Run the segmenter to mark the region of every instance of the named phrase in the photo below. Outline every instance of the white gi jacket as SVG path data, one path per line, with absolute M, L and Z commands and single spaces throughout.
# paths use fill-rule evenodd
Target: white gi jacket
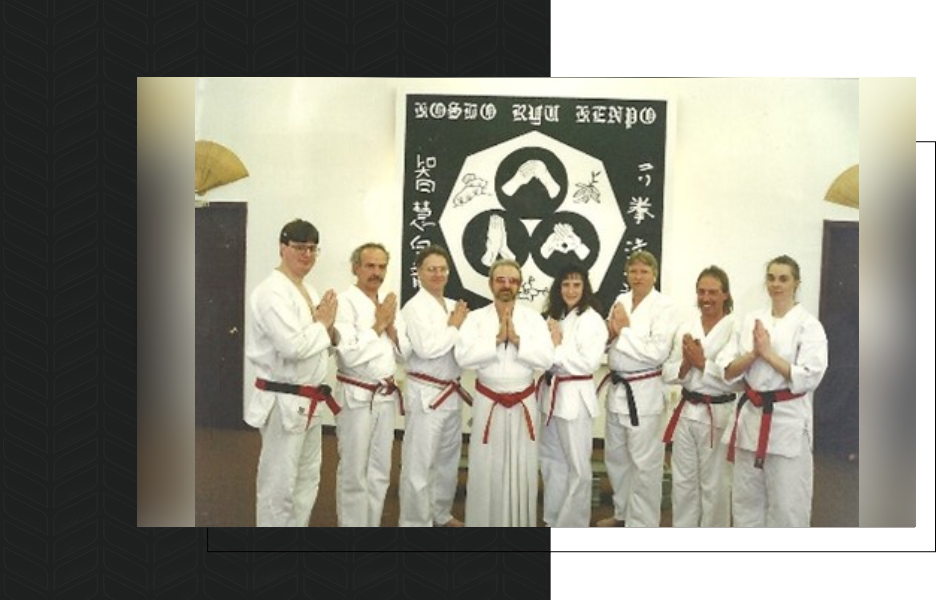
M 678 384 L 688 391 L 711 396 L 720 396 L 736 393 L 743 389 L 739 382 L 729 383 L 724 378 L 724 369 L 718 364 L 717 359 L 737 334 L 737 320 L 733 314 L 724 316 L 712 329 L 708 335 L 705 334 L 700 316 L 695 317 L 679 327 L 673 339 L 673 349 L 663 369 L 663 380 L 669 384 Z M 683 359 L 682 339 L 687 332 L 692 338 L 700 340 L 705 358 L 704 372 L 692 367 L 683 379 L 677 376 Z M 730 427 L 736 403 L 711 404 L 714 427 L 720 429 Z M 708 410 L 704 404 L 693 404 L 685 402 L 679 418 L 708 424 L 710 420 Z
M 245 343 L 245 354 L 256 372 L 257 377 L 277 382 L 317 386 L 322 384 L 326 376 L 328 353 L 331 344 L 328 332 L 322 324 L 315 322 L 307 303 L 292 281 L 280 270 L 274 270 L 251 294 L 248 307 L 249 321 Z M 279 402 L 284 428 L 288 431 L 301 431 L 307 427 L 309 400 L 301 396 L 263 391 L 255 388 L 245 399 L 244 422 L 258 429 L 264 425 L 275 402 Z M 316 306 L 321 298 L 310 284 L 302 283 Z M 328 409 L 318 404 L 315 412 Z
M 536 369 L 548 369 L 553 363 L 553 346 L 549 330 L 542 316 L 526 306 L 515 304 L 513 314 L 513 323 L 520 340 L 519 348 L 509 343 L 495 343 L 500 322 L 494 303 L 471 312 L 463 324 L 455 348 L 455 358 L 458 364 L 467 369 L 477 369 L 477 379 L 496 392 L 516 392 L 526 388 L 531 383 Z
M 341 338 L 337 347 L 337 365 L 339 373 L 368 384 L 376 384 L 396 374 L 396 363 L 404 361 L 411 351 L 403 319 L 395 319 L 400 349 L 396 347 L 385 331 L 379 337 L 373 329 L 376 318 L 376 305 L 358 286 L 352 286 L 337 296 L 339 303 L 335 326 Z M 341 385 L 339 402 L 344 404 L 397 401 L 396 395 L 374 394 L 366 389 L 353 385 Z M 382 302 L 386 296 L 381 292 L 377 298 Z
M 422 289 L 410 299 L 401 311 L 402 320 L 406 323 L 406 332 L 412 352 L 407 359 L 407 371 L 421 373 L 440 380 L 454 380 L 461 376 L 462 369 L 455 360 L 454 349 L 459 333 L 458 328 L 448 325 L 449 315 L 456 305 L 455 300 L 444 298 L 445 308 L 428 292 Z M 441 391 L 438 386 L 409 377 L 407 381 L 407 394 L 408 400 L 419 404 L 423 410 L 428 410 Z M 435 410 L 442 411 L 452 411 L 459 410 L 461 400 L 457 393 L 453 393 Z M 407 406 L 408 410 L 414 410 L 416 406 Z
M 770 308 L 757 310 L 747 314 L 732 341 L 716 360 L 723 371 L 736 357 L 753 350 L 753 332 L 756 319 L 760 319 L 770 335 L 772 349 L 791 364 L 791 381 L 787 380 L 764 360 L 758 359 L 735 382 L 744 381 L 757 391 L 788 389 L 794 393 L 805 393 L 805 397 L 774 403 L 767 453 L 790 457 L 798 456 L 803 448 L 803 436 L 807 435 L 811 447 L 813 419 L 813 393 L 820 383 L 828 365 L 828 344 L 826 334 L 821 323 L 798 304 L 782 318 L 773 318 Z M 756 452 L 762 411 L 747 401 L 740 412 L 737 428 L 737 447 Z M 726 430 L 724 441 L 729 442 L 731 427 Z
M 633 292 L 618 295 L 615 302 L 623 304 L 630 318 L 630 326 L 622 329 L 617 337 L 608 348 L 609 369 L 627 375 L 660 369 L 670 353 L 675 329 L 675 307 L 670 299 L 653 289 L 633 311 Z M 662 381 L 657 378 L 632 383 L 638 416 L 661 414 L 664 410 L 664 398 L 662 392 Z M 626 415 L 629 411 L 624 386 L 616 385 L 609 394 L 607 407 L 609 412 Z
M 554 376 L 581 375 L 593 375 L 599 368 L 604 354 L 607 336 L 607 328 L 603 318 L 594 310 L 590 308 L 580 315 L 574 310 L 560 321 L 562 332 L 562 343 L 554 349 L 554 363 L 550 370 Z M 577 419 L 583 406 L 591 417 L 596 417 L 600 412 L 596 391 L 597 382 L 590 380 L 561 382 L 557 388 L 553 416 L 569 420 Z M 549 414 L 551 403 L 549 387 L 544 385 L 540 395 L 540 410 L 545 414 Z

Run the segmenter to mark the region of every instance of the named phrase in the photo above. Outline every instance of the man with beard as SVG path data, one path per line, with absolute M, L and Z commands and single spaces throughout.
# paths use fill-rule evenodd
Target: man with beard
M 727 447 L 721 438 L 734 413 L 736 393 L 741 387 L 727 383 L 715 358 L 731 341 L 735 331 L 735 320 L 731 314 L 733 306 L 727 274 L 717 266 L 710 266 L 701 272 L 696 282 L 697 302 L 700 314 L 681 326 L 674 339 L 673 350 L 663 369 L 664 382 L 682 385 L 681 400 L 674 411 L 664 435 L 664 443 L 673 442 L 671 458 L 673 481 L 672 499 L 674 527 L 728 527 L 730 523 L 730 500 L 731 466 L 727 459 Z
M 536 506 L 538 479 L 534 370 L 547 369 L 553 364 L 553 344 L 547 324 L 537 312 L 516 302 L 522 277 L 519 264 L 512 260 L 498 260 L 490 266 L 489 285 L 494 297 L 494 303 L 470 313 L 463 323 L 455 348 L 455 358 L 463 368 L 477 369 L 476 393 L 473 405 L 466 506 L 466 526 L 516 527 L 536 526 Z
M 390 476 L 391 456 L 395 417 L 397 406 L 402 410 L 402 399 L 394 378 L 397 362 L 404 360 L 409 350 L 402 324 L 396 322 L 396 294 L 380 294 L 380 288 L 386 275 L 389 254 L 381 244 L 367 243 L 355 249 L 351 256 L 352 270 L 357 279 L 356 284 L 338 296 L 338 311 L 335 326 L 341 336 L 338 346 L 337 398 L 342 408 L 336 418 L 339 458 L 337 477 L 337 511 L 339 527 L 379 527 Z
M 307 527 L 319 488 L 321 457 L 321 411 L 316 409 L 320 402 L 326 403 L 334 411 L 338 410 L 327 386 L 322 385 L 326 375 L 329 350 L 337 336 L 334 326 L 338 302 L 334 291 L 328 290 L 320 300 L 316 290 L 304 280 L 315 264 L 318 253 L 319 231 L 310 223 L 297 219 L 282 227 L 279 239 L 280 265 L 252 292 L 247 309 L 248 325 L 245 351 L 249 361 L 256 371 L 255 389 L 245 403 L 244 421 L 260 430 L 262 443 L 257 473 L 256 526 L 261 527 Z

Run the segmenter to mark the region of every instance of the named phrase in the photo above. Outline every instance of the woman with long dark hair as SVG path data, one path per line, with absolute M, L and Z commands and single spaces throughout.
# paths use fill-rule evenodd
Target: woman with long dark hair
M 607 330 L 590 283 L 587 269 L 577 264 L 568 264 L 554 279 L 544 312 L 555 348 L 554 363 L 541 379 L 538 394 L 542 419 L 540 446 L 540 466 L 544 483 L 544 522 L 551 527 L 588 527 L 590 522 L 592 477 L 591 460 L 593 441 L 593 420 L 599 410 L 593 375 L 600 365 L 607 336 Z

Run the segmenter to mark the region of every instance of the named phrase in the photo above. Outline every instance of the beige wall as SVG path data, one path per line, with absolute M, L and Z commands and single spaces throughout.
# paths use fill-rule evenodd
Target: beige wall
M 686 318 L 694 313 L 694 279 L 701 269 L 713 263 L 725 268 L 731 277 L 737 309 L 742 312 L 767 302 L 762 283 L 765 261 L 783 252 L 799 260 L 802 270 L 801 300 L 808 311 L 818 312 L 823 219 L 858 221 L 858 211 L 821 201 L 829 185 L 843 170 L 859 162 L 858 80 L 791 79 L 594 79 L 486 80 L 356 79 L 200 79 L 196 101 L 196 139 L 211 139 L 232 148 L 249 168 L 250 177 L 208 193 L 210 201 L 247 201 L 248 209 L 246 286 L 249 292 L 277 262 L 276 236 L 283 223 L 298 216 L 309 220 L 321 229 L 323 250 L 311 280 L 320 291 L 332 287 L 340 291 L 353 282 L 347 258 L 355 245 L 372 239 L 398 249 L 401 239 L 401 125 L 398 105 L 406 92 L 652 99 L 670 100 L 671 122 L 663 244 L 664 266 L 661 290 L 673 298 Z M 387 284 L 398 287 L 401 264 L 392 260 Z

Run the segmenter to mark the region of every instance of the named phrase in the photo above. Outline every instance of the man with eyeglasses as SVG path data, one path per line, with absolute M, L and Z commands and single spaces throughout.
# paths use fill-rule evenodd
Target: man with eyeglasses
M 450 255 L 442 246 L 431 245 L 421 249 L 414 260 L 421 288 L 406 304 L 401 312 L 413 352 L 407 361 L 406 410 L 406 425 L 402 447 L 402 466 L 400 480 L 400 527 L 463 527 L 463 523 L 451 514 L 456 489 L 462 437 L 461 400 L 471 403 L 471 398 L 460 385 L 461 368 L 455 360 L 454 349 L 460 328 L 468 314 L 467 303 L 446 298 L 444 292 L 449 274 Z
M 534 371 L 548 369 L 553 363 L 553 344 L 546 321 L 531 308 L 516 302 L 523 276 L 517 261 L 501 259 L 490 265 L 489 285 L 494 297 L 494 303 L 470 313 L 461 328 L 455 348 L 455 358 L 462 367 L 477 370 L 476 393 L 473 405 L 466 506 L 466 526 L 523 527 L 537 526 L 538 465 Z
M 315 264 L 318 253 L 319 232 L 311 223 L 297 219 L 283 226 L 279 238 L 280 265 L 251 293 L 247 312 L 249 323 L 247 331 L 245 353 L 256 373 L 253 393 L 245 399 L 244 421 L 260 430 L 262 443 L 257 473 L 256 525 L 260 527 L 307 527 L 319 487 L 321 462 L 321 410 L 317 407 L 324 402 L 334 413 L 339 410 L 328 386 L 323 384 L 326 375 L 329 350 L 339 339 L 334 326 L 338 304 L 335 292 L 330 289 L 321 297 L 305 279 Z
M 337 348 L 337 397 L 343 410 L 336 418 L 339 458 L 337 477 L 337 514 L 339 527 L 379 527 L 390 478 L 391 456 L 397 405 L 402 411 L 402 396 L 394 378 L 397 362 L 403 362 L 410 352 L 404 324 L 396 319 L 397 299 L 394 293 L 382 293 L 380 289 L 386 276 L 389 254 L 383 244 L 367 243 L 355 248 L 351 258 L 352 270 L 357 282 L 340 294 L 336 323 L 341 339 Z

